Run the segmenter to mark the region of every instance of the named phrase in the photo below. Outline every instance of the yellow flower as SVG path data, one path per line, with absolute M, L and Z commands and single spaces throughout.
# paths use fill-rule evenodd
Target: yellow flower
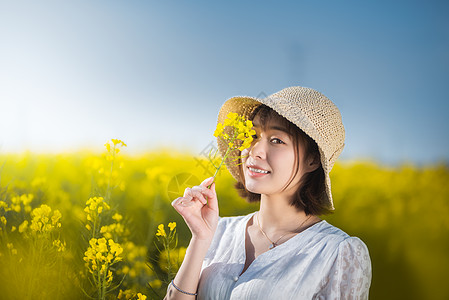
M 156 234 L 158 236 L 160 236 L 165 237 L 166 235 L 165 228 L 164 230 L 164 226 L 165 225 L 161 224 L 158 226 L 158 230 Z
M 234 126 L 238 121 L 238 117 L 239 117 L 237 113 L 228 113 L 227 118 L 224 122 L 224 126 Z
M 221 142 L 227 143 L 227 149 L 226 153 L 222 159 L 222 162 L 235 150 L 243 151 L 251 146 L 253 140 L 253 136 L 256 132 L 253 129 L 253 124 L 251 120 L 246 120 L 244 116 L 240 116 L 236 113 L 229 113 L 223 123 L 218 123 L 214 135 L 215 137 L 220 138 Z M 221 163 L 216 167 L 216 171 L 213 177 L 215 177 L 223 163 Z M 215 157 L 211 157 L 209 154 L 209 159 L 214 165 Z M 225 131 L 225 127 L 229 127 Z
M 122 299 L 126 300 L 131 299 L 134 295 L 132 291 L 130 290 L 129 289 L 124 291 L 120 289 L 118 297 L 118 299 Z
M 112 218 L 113 219 L 118 222 L 120 222 L 122 219 L 123 218 L 120 214 L 116 213 L 115 213 Z
M 88 263 L 89 269 L 91 273 L 98 268 L 104 273 L 112 264 L 122 260 L 121 256 L 123 249 L 120 244 L 116 243 L 111 239 L 107 240 L 104 238 L 97 239 L 93 238 L 89 242 L 89 246 L 87 250 L 84 254 L 85 255 L 83 259 Z
M 44 233 L 45 232 L 49 232 L 55 228 L 61 227 L 61 223 L 59 221 L 61 217 L 61 213 L 57 210 L 55 210 L 52 215 L 51 208 L 47 205 L 43 204 L 38 208 L 33 209 L 31 213 L 32 218 L 30 227 L 31 231 Z
M 216 137 L 220 136 L 223 132 L 224 128 L 222 123 L 218 123 L 216 129 L 214 133 L 215 138 Z
M 112 277 L 112 273 L 109 269 L 108 271 L 107 280 L 108 283 L 112 282 L 113 276 Z
M 19 224 L 19 229 L 17 230 L 21 233 L 23 233 L 28 227 L 28 222 L 26 219 L 25 222 L 24 220 L 20 226 Z
M 168 226 L 170 229 L 170 231 L 173 231 L 176 227 L 176 222 L 170 222 L 168 225 Z
M 6 212 L 8 207 L 8 206 L 6 202 L 2 201 L 0 201 L 0 208 L 2 208 L 2 206 L 5 210 Z
M 60 210 L 55 210 L 51 219 L 52 219 L 52 223 L 53 225 L 57 225 L 59 220 L 62 216 L 60 212 L 58 211 Z
M 121 144 L 118 146 L 126 146 L 124 147 L 128 146 L 122 141 L 118 139 L 111 139 L 111 140 L 114 145 L 115 146 L 119 144 Z
M 64 242 L 62 242 L 58 239 L 57 239 L 53 241 L 53 246 L 55 246 L 58 252 L 64 252 L 66 249 L 66 243 Z
M 140 293 L 137 294 L 138 299 L 136 300 L 146 300 L 147 298 L 147 296 L 143 295 Z

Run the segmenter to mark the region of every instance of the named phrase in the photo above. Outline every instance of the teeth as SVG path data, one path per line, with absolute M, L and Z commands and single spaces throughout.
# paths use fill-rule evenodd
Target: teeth
M 270 172 L 262 170 L 249 167 L 249 171 L 250 170 L 253 172 L 267 174 Z

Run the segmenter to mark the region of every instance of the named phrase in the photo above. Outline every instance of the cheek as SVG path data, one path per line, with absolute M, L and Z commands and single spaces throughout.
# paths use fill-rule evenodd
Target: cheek
M 285 177 L 290 177 L 293 173 L 295 169 L 295 156 L 293 152 L 294 151 L 280 151 L 276 153 L 275 153 L 271 156 L 272 160 L 272 164 L 277 166 L 282 173 Z
M 241 160 L 242 162 L 246 162 L 247 159 L 249 154 L 249 149 L 244 149 L 241 153 Z

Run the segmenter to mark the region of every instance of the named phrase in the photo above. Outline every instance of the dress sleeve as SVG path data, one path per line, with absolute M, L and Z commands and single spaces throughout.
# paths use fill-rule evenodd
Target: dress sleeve
M 349 299 L 360 300 L 368 299 L 370 285 L 372 276 L 371 263 L 368 250 L 365 244 L 358 237 L 350 237 L 340 243 L 338 249 L 338 254 L 328 274 L 324 279 L 321 286 L 321 290 L 315 295 L 314 299 L 328 299 L 337 300 Z

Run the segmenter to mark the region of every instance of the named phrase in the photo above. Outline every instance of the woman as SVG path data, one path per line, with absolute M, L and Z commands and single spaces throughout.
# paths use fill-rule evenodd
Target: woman
M 198 186 L 186 189 L 184 196 L 173 201 L 172 205 L 183 217 L 193 235 L 184 260 L 176 276 L 168 288 L 166 299 L 233 299 L 367 299 L 371 278 L 371 265 L 367 247 L 360 239 L 350 236 L 318 217 L 334 210 L 332 198 L 329 173 L 344 145 L 344 129 L 339 111 L 333 103 L 322 94 L 310 88 L 289 87 L 264 99 L 248 97 L 234 97 L 224 103 L 217 119 L 221 124 L 228 112 L 234 112 L 253 120 L 256 135 L 250 148 L 234 154 L 241 156 L 241 164 L 237 164 L 230 159 L 225 163 L 237 182 L 236 186 L 249 201 L 260 201 L 260 210 L 246 216 L 219 218 L 217 198 L 213 178 L 206 179 Z M 226 147 L 219 139 L 219 150 L 224 154 Z

